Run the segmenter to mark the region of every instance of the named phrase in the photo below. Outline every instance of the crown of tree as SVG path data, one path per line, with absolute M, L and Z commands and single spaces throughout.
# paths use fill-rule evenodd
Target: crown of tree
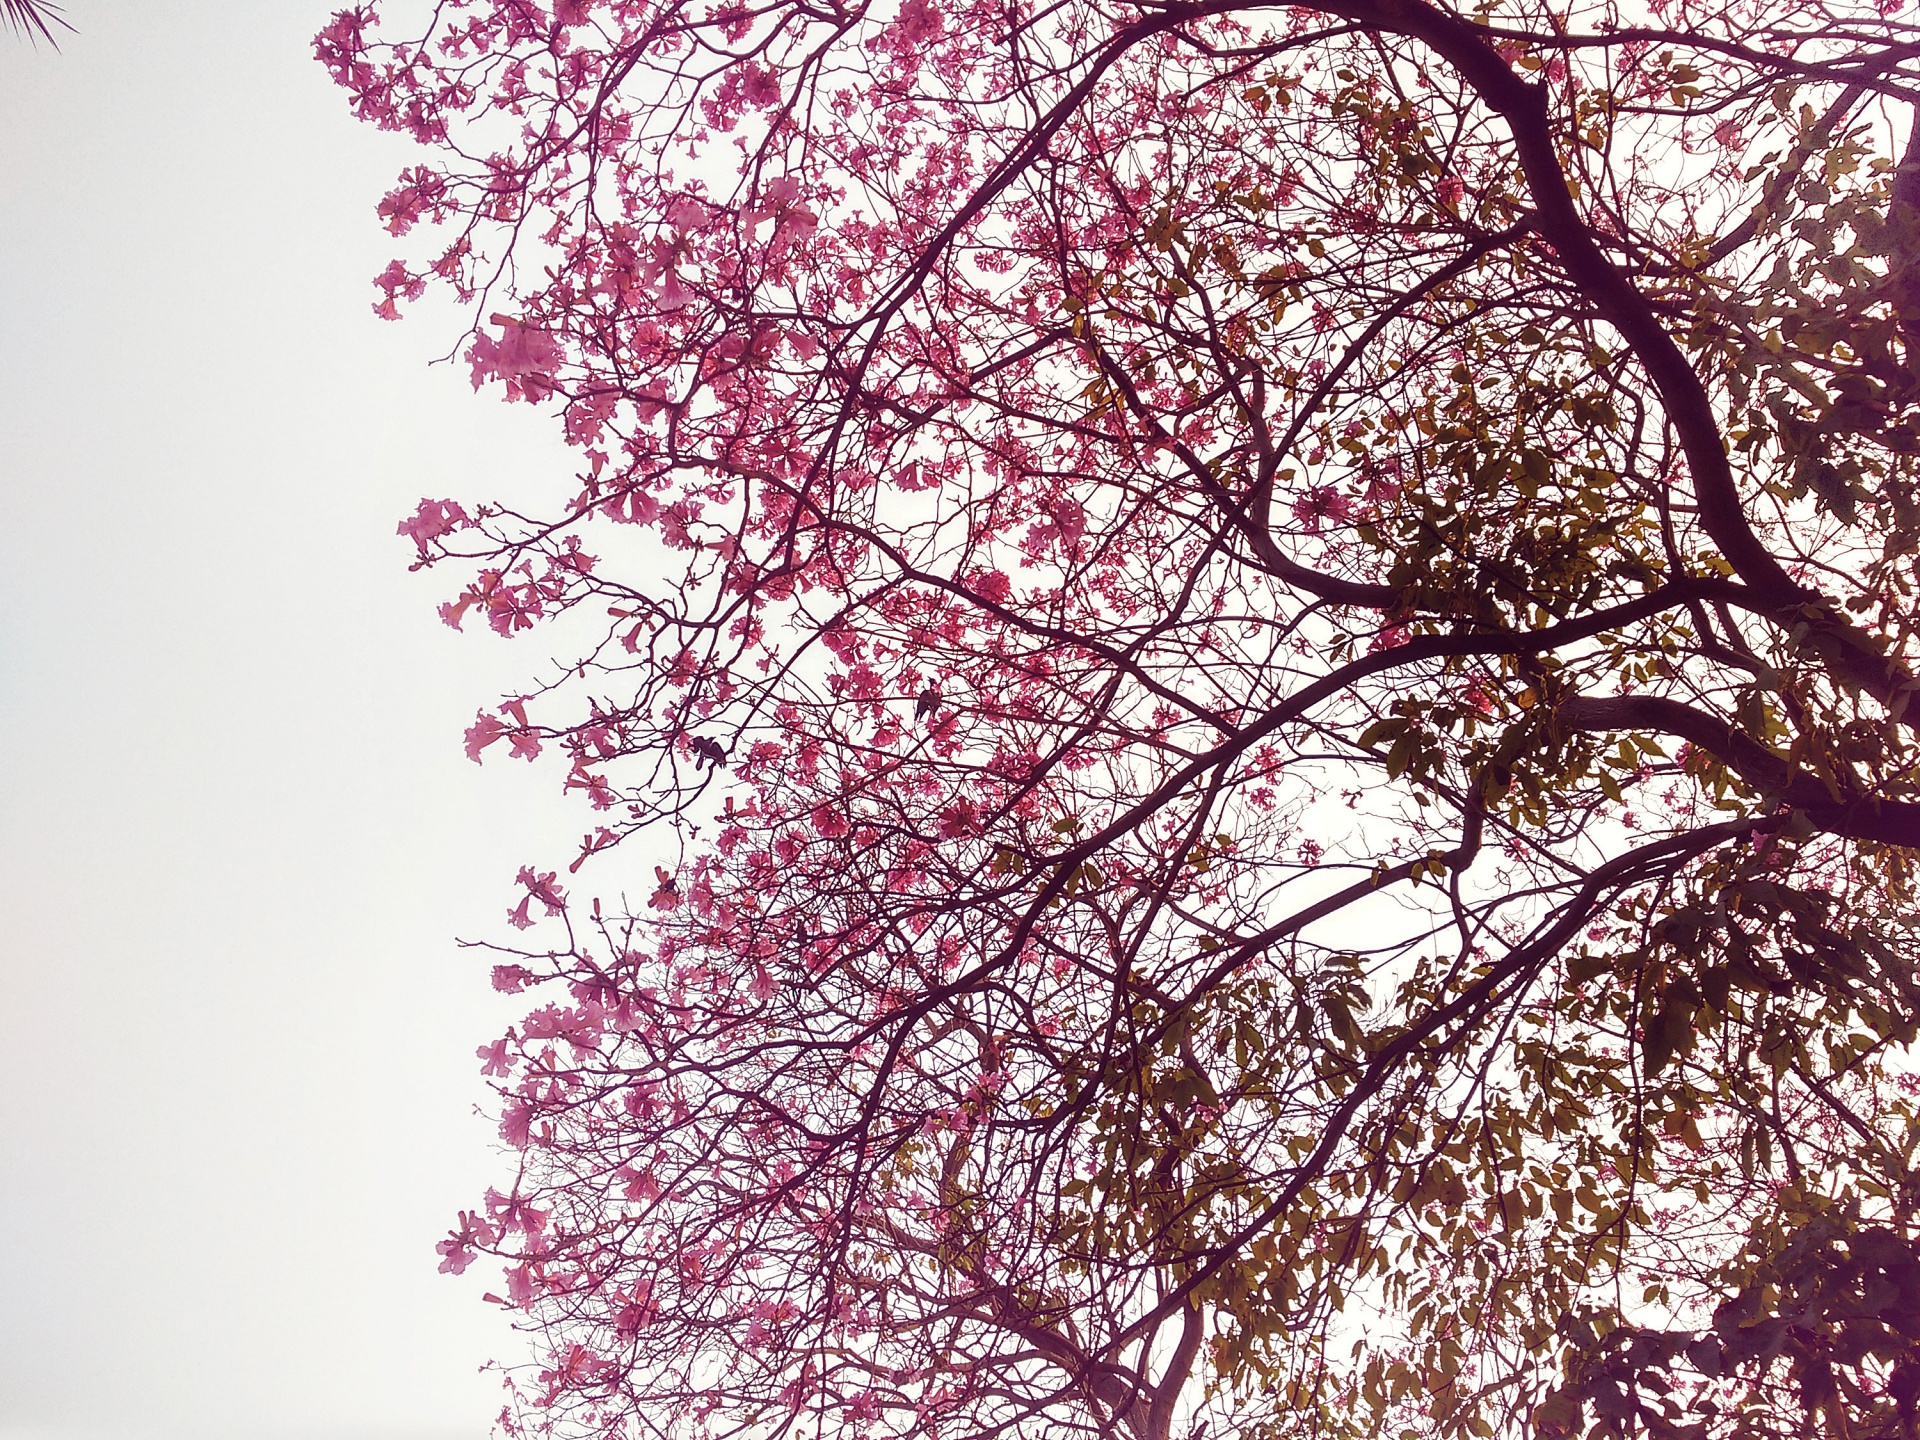
M 1914 1437 L 1920 1354 L 1915 1105 L 1916 555 L 1920 553 L 1920 31 L 1893 6 L 1400 0 L 1284 4 L 882 0 L 448 0 L 401 20 L 343 11 L 316 44 L 357 115 L 419 148 L 379 212 L 407 249 L 377 280 L 384 317 L 437 286 L 464 306 L 474 385 L 553 412 L 576 459 L 511 501 L 429 500 L 400 528 L 449 591 L 444 618 L 529 638 L 551 660 L 468 732 L 469 753 L 549 763 L 594 815 L 571 871 L 525 868 L 494 982 L 539 1006 L 483 1054 L 513 1172 L 440 1248 L 452 1272 L 487 1254 L 539 1350 L 503 1420 L 510 1434 L 934 1437 L 1785 1437 Z

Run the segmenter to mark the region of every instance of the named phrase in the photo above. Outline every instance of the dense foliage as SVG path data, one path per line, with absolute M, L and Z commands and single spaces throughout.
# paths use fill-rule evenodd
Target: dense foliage
M 468 307 L 473 383 L 554 412 L 579 463 L 532 502 L 425 501 L 401 529 L 452 590 L 443 614 L 553 657 L 468 733 L 471 754 L 552 762 L 595 815 L 568 876 L 530 865 L 494 981 L 538 1007 L 484 1055 L 517 1167 L 441 1247 L 448 1270 L 500 1256 L 505 1295 L 539 1343 L 506 1427 L 589 1435 L 1129 1436 L 1915 1436 L 1920 1375 L 1915 848 L 1920 842 L 1913 634 L 1920 533 L 1920 29 L 1895 12 L 1778 0 L 1603 3 L 1170 0 L 447 0 L 383 22 L 369 7 L 337 15 L 316 46 L 359 116 L 418 147 L 379 214 L 409 248 L 378 279 L 385 317 L 438 284 Z

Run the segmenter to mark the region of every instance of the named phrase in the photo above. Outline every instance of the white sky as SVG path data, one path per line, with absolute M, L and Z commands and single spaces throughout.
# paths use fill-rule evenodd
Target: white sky
M 472 395 L 457 370 L 424 363 L 451 342 L 448 323 L 381 324 L 369 280 L 390 254 L 372 212 L 405 148 L 352 122 L 307 51 L 329 0 L 70 0 L 79 33 L 57 54 L 0 36 L 0 1440 L 46 1437 L 367 1440 L 485 1436 L 498 1387 L 477 1365 L 519 1347 L 478 1296 L 494 1276 L 438 1277 L 431 1245 L 499 1171 L 472 1050 L 512 1018 L 453 935 L 497 934 L 519 862 L 568 858 L 587 817 L 556 797 L 557 773 L 468 764 L 458 742 L 474 708 L 538 668 L 529 644 L 445 631 L 432 612 L 448 581 L 409 575 L 395 525 L 421 495 L 479 497 L 571 463 L 544 418 Z

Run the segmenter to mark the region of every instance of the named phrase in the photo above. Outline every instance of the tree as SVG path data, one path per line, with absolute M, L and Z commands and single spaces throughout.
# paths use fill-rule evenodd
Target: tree
M 439 284 L 467 308 L 473 384 L 554 411 L 581 462 L 539 508 L 428 499 L 402 527 L 421 565 L 457 575 L 445 620 L 546 637 L 546 670 L 473 724 L 469 753 L 558 758 L 596 816 L 568 880 L 530 865 L 494 980 L 540 1006 L 483 1055 L 516 1171 L 440 1248 L 450 1271 L 492 1254 L 541 1356 L 507 1428 L 603 1435 L 1128 1436 L 1909 1436 L 1920 1382 L 1916 1079 L 1914 568 L 1920 548 L 1920 31 L 1895 12 L 1802 3 L 1481 1 L 862 4 L 815 0 L 447 0 L 396 43 L 366 7 L 337 15 L 316 47 L 360 117 L 420 147 L 379 210 L 392 234 L 438 237 L 378 277 L 384 317 Z M 655 825 L 654 878 L 629 899 L 616 846 Z

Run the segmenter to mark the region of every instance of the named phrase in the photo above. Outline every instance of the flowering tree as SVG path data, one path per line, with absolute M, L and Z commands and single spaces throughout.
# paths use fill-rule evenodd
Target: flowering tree
M 400 529 L 451 587 L 443 618 L 541 644 L 546 667 L 468 732 L 471 756 L 555 760 L 594 815 L 571 872 L 527 867 L 494 983 L 539 1007 L 483 1053 L 516 1169 L 440 1248 L 452 1272 L 490 1254 L 541 1355 L 505 1425 L 587 1435 L 1234 1436 L 1915 1434 L 1920 1345 L 1913 907 L 1920 828 L 1912 633 L 1920 523 L 1920 31 L 1894 14 L 1785 0 L 1616 4 L 1034 0 L 443 0 L 406 23 L 343 11 L 316 44 L 358 116 L 420 147 L 379 213 L 413 247 L 377 279 L 383 317 L 439 284 L 469 308 L 473 383 L 557 415 L 578 469 L 538 507 L 428 499 Z M 656 826 L 648 881 L 605 853 Z

